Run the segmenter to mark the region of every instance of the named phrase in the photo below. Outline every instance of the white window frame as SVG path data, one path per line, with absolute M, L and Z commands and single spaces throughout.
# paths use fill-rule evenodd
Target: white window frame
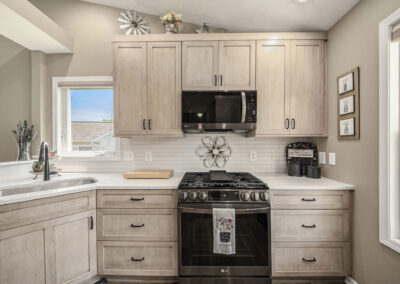
M 61 147 L 61 128 L 62 130 L 61 121 L 61 97 L 62 99 L 60 84 L 66 82 L 103 82 L 101 83 L 108 82 L 112 84 L 113 78 L 112 76 L 100 76 L 80 77 L 75 76 L 73 77 L 52 77 L 52 130 L 53 148 L 56 150 L 60 160 L 85 161 L 121 161 L 121 142 L 119 138 L 114 138 L 116 139 L 115 148 L 115 155 L 98 155 L 85 152 L 86 153 L 80 153 L 76 152 L 70 153 L 64 153 L 60 151 Z
M 395 60 L 399 61 L 399 49 L 398 44 L 394 47 L 391 41 L 392 27 L 400 21 L 400 8 L 391 15 L 380 22 L 379 27 L 379 241 L 383 244 L 400 253 L 400 167 L 400 157 L 399 112 L 399 84 L 393 84 L 400 81 L 393 76 L 399 76 L 399 66 L 391 63 Z M 394 49 L 397 49 L 396 54 Z

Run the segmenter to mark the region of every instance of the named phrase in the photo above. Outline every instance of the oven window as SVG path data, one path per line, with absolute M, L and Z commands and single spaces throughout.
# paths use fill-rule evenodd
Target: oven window
M 264 213 L 256 214 L 236 214 L 236 254 L 232 255 L 213 254 L 213 229 L 212 214 L 181 213 L 181 266 L 269 266 L 269 250 L 268 245 L 269 241 L 268 226 L 268 215 Z

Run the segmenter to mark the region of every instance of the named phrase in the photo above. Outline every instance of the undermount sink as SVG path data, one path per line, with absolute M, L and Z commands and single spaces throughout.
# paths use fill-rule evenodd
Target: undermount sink
M 92 184 L 97 182 L 97 180 L 90 178 L 80 178 L 82 179 L 77 179 L 65 180 L 55 181 L 41 182 L 40 184 L 21 186 L 0 190 L 0 196 L 7 196 L 28 193 L 37 192 L 50 190 L 55 189 L 71 187 L 85 185 Z

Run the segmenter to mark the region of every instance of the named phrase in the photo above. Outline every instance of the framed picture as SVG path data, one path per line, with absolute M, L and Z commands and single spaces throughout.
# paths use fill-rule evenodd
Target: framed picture
M 339 101 L 339 115 L 344 115 L 348 114 L 353 113 L 355 112 L 354 103 L 355 99 L 354 95 L 343 98 L 340 98 Z
M 355 90 L 354 89 L 354 72 L 352 72 L 342 77 L 339 77 L 338 81 L 339 95 L 340 95 L 347 92 Z
M 355 134 L 355 118 L 352 118 L 348 119 L 340 120 L 340 136 L 354 136 Z

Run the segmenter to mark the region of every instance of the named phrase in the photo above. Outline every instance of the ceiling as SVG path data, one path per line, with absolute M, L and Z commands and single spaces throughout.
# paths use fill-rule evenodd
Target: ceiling
M 243 32 L 296 31 L 327 31 L 354 6 L 361 0 L 309 0 L 300 4 L 298 0 L 249 0 L 245 1 L 241 0 L 81 0 L 88 2 L 124 9 L 132 9 L 142 13 L 161 16 L 170 11 L 175 11 L 183 14 L 183 21 L 200 25 L 203 23 L 208 23 L 215 27 L 225 28 L 228 32 Z

